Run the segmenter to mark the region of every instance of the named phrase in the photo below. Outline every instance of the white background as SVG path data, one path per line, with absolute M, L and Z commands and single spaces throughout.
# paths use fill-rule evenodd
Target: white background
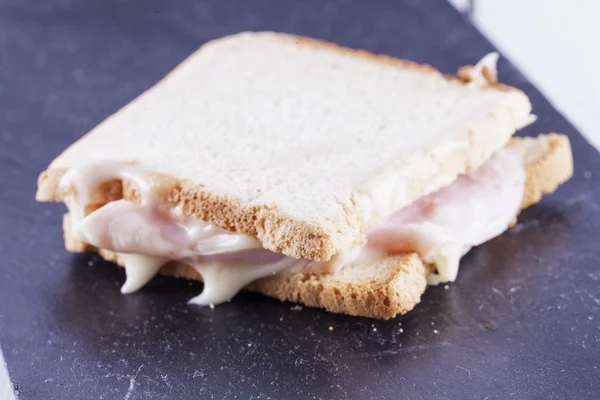
M 472 17 L 474 23 L 524 74 L 581 132 L 596 148 L 600 148 L 600 43 L 600 0 L 475 0 Z M 469 0 L 449 0 L 460 9 L 467 9 Z

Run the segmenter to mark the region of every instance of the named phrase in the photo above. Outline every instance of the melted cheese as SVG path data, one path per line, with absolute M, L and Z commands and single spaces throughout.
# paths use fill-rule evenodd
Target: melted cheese
M 517 213 L 522 199 L 525 181 L 522 152 L 514 147 L 500 151 L 473 173 L 461 176 L 452 184 L 405 207 L 383 221 L 367 234 L 368 244 L 349 249 L 325 262 L 299 260 L 263 249 L 258 240 L 249 236 L 230 232 L 211 224 L 196 220 L 185 220 L 177 210 L 165 210 L 147 175 L 134 166 L 94 164 L 71 169 L 62 179 L 61 186 L 65 192 L 64 199 L 72 215 L 73 231 L 76 237 L 96 247 L 116 252 L 124 265 L 127 277 L 121 293 L 130 293 L 139 289 L 155 276 L 164 264 L 170 261 L 178 261 L 193 267 L 202 277 L 205 285 L 201 294 L 191 299 L 190 303 L 204 305 L 220 303 L 229 300 L 242 288 L 253 281 L 273 274 L 307 272 L 318 274 L 331 273 L 347 265 L 371 264 L 390 254 L 417 252 L 425 262 L 435 265 L 438 272 L 427 277 L 430 284 L 456 280 L 460 258 L 472 247 L 488 240 L 504 231 Z M 140 204 L 125 200 L 113 201 L 86 215 L 85 211 L 93 191 L 101 184 L 116 179 L 125 180 L 135 185 L 141 196 Z M 396 190 L 385 190 L 387 196 L 397 196 Z
M 124 265 L 126 270 L 126 280 L 121 289 L 121 293 L 128 294 L 135 292 L 140 289 L 154 277 L 159 272 L 161 268 L 168 260 L 160 257 L 126 253 L 118 253 L 119 258 Z

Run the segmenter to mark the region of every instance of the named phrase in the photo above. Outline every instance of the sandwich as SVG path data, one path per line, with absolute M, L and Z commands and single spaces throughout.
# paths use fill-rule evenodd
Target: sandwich
M 427 286 L 456 280 L 461 257 L 471 249 L 499 235 L 514 224 L 519 212 L 553 191 L 573 174 L 573 162 L 568 137 L 553 133 L 531 138 L 515 138 L 513 133 L 534 121 L 529 99 L 521 90 L 497 83 L 494 52 L 473 66 L 462 67 L 456 76 L 446 76 L 429 66 L 311 39 L 272 32 L 247 32 L 209 41 L 155 85 L 72 144 L 40 174 L 36 200 L 63 202 L 69 210 L 62 220 L 66 250 L 73 252 L 93 251 L 125 268 L 126 279 L 121 292 L 134 293 L 159 273 L 205 282 L 202 291 L 189 303 L 210 306 L 230 300 L 243 288 L 288 301 L 351 315 L 387 319 L 415 308 Z

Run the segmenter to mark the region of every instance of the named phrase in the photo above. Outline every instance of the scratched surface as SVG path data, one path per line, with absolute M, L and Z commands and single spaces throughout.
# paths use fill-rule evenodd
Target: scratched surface
M 419 306 L 410 315 L 386 322 L 328 314 L 246 293 L 215 309 L 186 306 L 185 301 L 201 290 L 201 285 L 160 277 L 138 295 L 120 296 L 123 272 L 91 255 L 73 256 L 64 252 L 60 224 L 63 207 L 33 202 L 37 174 L 71 142 L 148 87 L 206 40 L 241 30 L 269 29 L 304 34 L 432 64 L 449 73 L 491 51 L 493 47 L 444 1 L 252 1 L 60 1 L 0 0 L 0 135 L 0 342 L 16 394 L 23 399 L 173 399 L 204 398 L 227 399 L 363 398 L 592 399 L 600 379 L 600 250 L 597 239 L 600 231 L 600 156 L 504 58 L 500 63 L 500 79 L 523 89 L 531 96 L 538 121 L 525 134 L 554 130 L 570 134 L 577 160 L 575 177 L 558 192 L 523 214 L 516 228 L 466 255 L 457 283 L 428 290 Z

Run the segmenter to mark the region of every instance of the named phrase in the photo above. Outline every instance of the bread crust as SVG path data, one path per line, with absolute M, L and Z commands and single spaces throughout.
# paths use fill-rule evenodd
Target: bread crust
M 442 74 L 439 70 L 432 66 L 427 64 L 422 64 L 409 60 L 402 59 L 383 54 L 378 54 L 360 49 L 355 49 L 329 42 L 322 41 L 317 39 L 286 34 L 262 33 L 261 34 L 276 36 L 279 39 L 291 40 L 297 44 L 321 48 L 325 48 L 331 51 L 356 57 L 370 60 L 407 69 L 411 69 L 443 77 L 447 80 L 464 84 L 469 84 L 472 80 L 468 75 L 473 66 L 469 65 L 463 66 L 458 69 L 456 75 Z M 523 93 L 520 89 L 497 82 L 495 78 L 493 80 L 489 73 L 484 73 L 486 80 L 486 85 L 481 88 L 485 89 L 494 89 L 504 91 L 514 91 Z
M 296 258 L 305 258 L 318 261 L 327 260 L 344 249 L 364 242 L 364 234 L 376 223 L 372 220 L 367 220 L 362 206 L 350 196 L 349 201 L 341 205 L 339 213 L 331 220 L 318 224 L 296 218 L 284 212 L 275 205 L 263 204 L 246 204 L 235 198 L 210 191 L 201 185 L 196 185 L 155 174 L 152 178 L 163 185 L 162 190 L 174 207 L 180 207 L 184 215 L 214 224 L 230 231 L 257 237 L 266 249 Z M 459 174 L 476 168 L 494 152 L 504 146 L 515 129 L 514 107 L 523 109 L 524 105 L 515 105 L 497 111 L 474 123 L 468 130 L 457 135 L 455 140 L 469 143 L 465 151 L 455 151 L 452 156 L 437 158 L 430 154 L 419 155 L 421 159 L 434 159 L 435 167 L 453 177 Z M 434 67 L 392 57 L 348 48 L 315 39 L 269 32 L 256 33 L 242 33 L 209 42 L 202 47 L 214 46 L 225 41 L 233 40 L 242 35 L 255 35 L 269 40 L 291 42 L 301 46 L 319 48 L 357 58 L 370 60 L 441 77 L 457 83 L 467 85 L 465 81 L 455 76 L 443 75 Z M 36 199 L 40 201 L 64 201 L 58 184 L 66 169 L 51 167 L 39 175 Z M 93 196 L 100 203 L 112 200 L 117 186 L 123 184 L 122 197 L 128 200 L 137 201 L 139 194 L 125 183 L 113 182 L 98 190 Z M 440 186 L 434 173 L 429 179 L 421 179 L 412 183 L 407 198 L 410 202 Z M 476 90 L 494 90 L 522 92 L 506 85 L 491 82 Z
M 509 145 L 514 146 L 522 146 L 526 148 L 526 168 L 527 178 L 524 195 L 521 206 L 522 210 L 540 201 L 543 195 L 553 193 L 559 185 L 565 182 L 573 175 L 574 169 L 572 152 L 569 140 L 567 136 L 554 133 L 545 135 L 541 135 L 536 138 L 512 138 Z
M 247 289 L 286 301 L 296 302 L 312 307 L 323 308 L 330 312 L 383 319 L 387 319 L 409 312 L 418 304 L 427 286 L 426 276 L 433 271 L 434 267 L 423 262 L 418 255 L 413 253 L 390 256 L 370 266 L 347 266 L 334 273 L 322 275 L 307 273 L 299 273 L 292 275 L 276 275 L 258 280 L 248 285 Z M 539 201 L 542 196 L 553 192 L 557 186 L 570 178 L 573 172 L 573 160 L 568 136 L 552 133 L 534 138 L 512 138 L 509 145 L 525 148 L 525 155 L 527 179 L 521 210 Z M 171 263 L 162 268 L 161 273 L 187 279 L 202 280 L 201 275 L 194 269 L 179 263 Z M 71 238 L 68 213 L 64 220 L 65 243 L 68 250 L 74 252 L 81 252 L 88 249 L 87 245 Z M 102 249 L 96 249 L 104 259 L 123 265 L 116 253 Z

